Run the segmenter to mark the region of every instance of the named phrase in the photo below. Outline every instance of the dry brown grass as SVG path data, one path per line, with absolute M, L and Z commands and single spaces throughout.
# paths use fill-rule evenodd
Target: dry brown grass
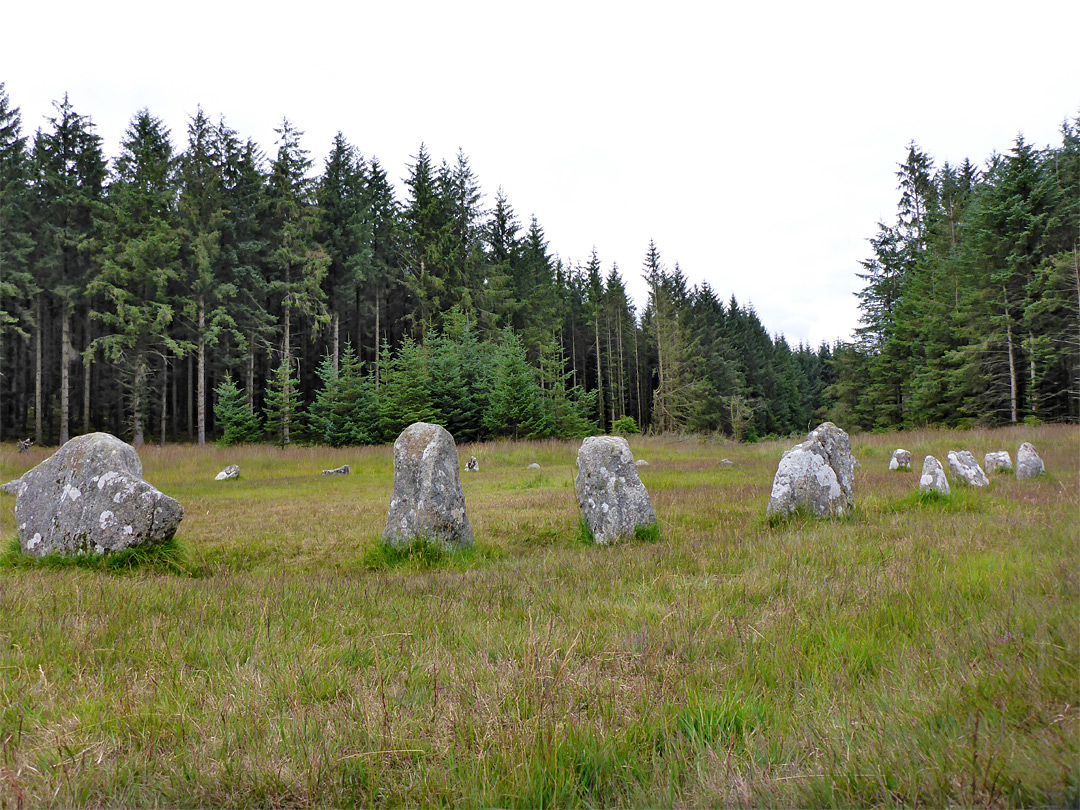
M 479 549 L 469 554 L 388 565 L 376 554 L 392 481 L 391 449 L 145 448 L 146 477 L 186 505 L 180 537 L 191 576 L 78 570 L 0 570 L 0 804 L 229 806 L 464 805 L 969 805 L 1066 804 L 1078 801 L 1080 434 L 1074 426 L 1034 428 L 856 437 L 858 510 L 849 520 L 768 525 L 763 515 L 777 459 L 790 442 L 745 446 L 655 437 L 632 442 L 661 522 L 661 541 L 594 548 L 580 544 L 572 472 L 576 443 L 498 443 L 458 448 L 481 459 L 481 473 L 462 476 Z M 924 504 L 911 497 L 919 473 L 888 473 L 888 455 L 898 445 L 943 459 L 950 448 L 1014 450 L 1025 438 L 1035 442 L 1051 474 L 1031 483 L 997 476 L 987 492 L 958 491 L 948 502 Z M 48 452 L 18 456 L 7 446 L 0 453 L 0 471 L 13 478 Z M 212 475 L 233 460 L 241 465 L 241 480 L 216 484 Z M 350 477 L 321 478 L 319 470 L 351 464 Z M 3 496 L 5 536 L 13 533 L 9 496 Z

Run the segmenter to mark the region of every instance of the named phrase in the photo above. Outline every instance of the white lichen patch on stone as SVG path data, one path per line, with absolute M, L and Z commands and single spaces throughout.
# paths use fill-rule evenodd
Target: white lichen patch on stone
M 107 471 L 91 480 L 96 480 L 98 489 L 101 490 L 115 480 L 122 477 L 120 473 L 113 471 Z
M 61 503 L 67 498 L 73 502 L 79 499 L 82 493 L 78 488 L 69 483 L 68 482 L 62 492 L 61 497 Z
M 112 511 L 106 510 L 99 515 L 99 525 L 102 530 L 104 530 L 109 527 L 116 524 L 115 514 Z

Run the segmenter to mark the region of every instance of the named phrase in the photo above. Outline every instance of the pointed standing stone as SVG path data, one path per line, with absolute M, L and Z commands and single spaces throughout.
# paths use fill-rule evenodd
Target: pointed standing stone
M 842 516 L 853 505 L 854 461 L 851 455 L 849 434 L 827 421 L 810 433 L 807 440 L 784 453 L 775 475 L 766 517 L 792 515 L 800 505 L 817 517 Z
M 935 457 L 927 455 L 924 460 L 919 490 L 921 492 L 935 492 L 942 495 L 950 495 L 950 487 L 943 466 Z
M 1026 479 L 1034 477 L 1043 473 L 1045 469 L 1042 461 L 1035 449 L 1030 443 L 1026 442 L 1020 445 L 1017 454 L 1016 479 Z

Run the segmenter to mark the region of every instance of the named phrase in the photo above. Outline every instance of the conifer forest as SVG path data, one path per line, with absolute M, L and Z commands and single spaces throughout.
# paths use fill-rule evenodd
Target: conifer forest
M 867 255 L 855 279 L 863 320 L 853 339 L 817 347 L 788 344 L 781 324 L 762 324 L 754 310 L 706 284 L 695 285 L 644 236 L 641 267 L 619 268 L 594 252 L 581 263 L 560 258 L 536 216 L 524 220 L 500 188 L 489 202 L 463 151 L 447 160 L 418 147 L 399 190 L 379 162 L 339 134 L 321 162 L 306 149 L 301 129 L 285 119 L 271 152 L 198 110 L 183 133 L 172 133 L 148 110 L 137 111 L 110 159 L 90 115 L 63 97 L 37 131 L 26 131 L 18 107 L 0 83 L 0 437 L 54 445 L 85 431 L 105 430 L 131 441 L 310 442 L 339 446 L 388 442 L 414 420 L 443 423 L 457 439 L 574 437 L 596 432 L 717 432 L 740 441 L 801 432 L 828 418 L 848 430 L 1080 420 L 1080 118 L 1062 123 L 1060 145 L 1040 150 L 1019 136 L 1000 153 L 940 166 L 913 142 L 897 166 L 897 215 L 868 236 Z M 640 310 L 626 293 L 626 273 L 643 275 L 649 297 Z

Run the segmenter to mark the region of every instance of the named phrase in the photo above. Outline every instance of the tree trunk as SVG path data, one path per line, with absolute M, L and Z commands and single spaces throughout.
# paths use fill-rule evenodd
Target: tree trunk
M 331 334 L 332 352 L 332 362 L 334 378 L 337 378 L 339 373 L 339 341 L 340 319 L 339 313 L 335 310 L 332 314 Z
M 40 446 L 43 442 L 42 410 L 43 406 L 42 387 L 42 342 L 43 334 L 41 296 L 39 292 L 35 297 L 35 434 L 34 438 L 35 444 Z
M 634 331 L 635 382 L 636 397 L 637 401 L 637 413 L 639 429 L 644 429 L 643 412 L 640 381 L 640 367 L 639 350 L 638 329 L 635 322 Z
M 167 406 L 168 382 L 168 359 L 163 355 L 162 358 L 162 376 L 160 398 L 160 445 L 164 446 L 166 442 Z
M 84 433 L 91 433 L 90 420 L 91 380 L 92 355 L 89 352 L 83 355 L 83 405 L 82 428 Z
M 596 345 L 597 391 L 598 389 L 598 412 L 601 424 L 600 425 L 602 431 L 604 430 L 605 410 L 604 391 L 602 382 L 601 361 L 601 345 L 599 335 L 599 315 L 594 320 L 594 333 Z
M 205 307 L 204 303 L 200 298 L 198 314 L 198 332 L 199 336 L 198 345 L 197 394 L 197 444 L 202 447 L 206 442 L 206 395 L 205 386 L 206 380 L 205 357 Z
M 380 384 L 381 347 L 380 328 L 380 292 L 377 287 L 375 299 L 376 310 L 375 325 L 375 389 L 378 393 Z
M 187 415 L 186 422 L 186 429 L 188 441 L 195 441 L 195 429 L 196 425 L 195 408 L 195 380 L 194 365 L 192 357 L 189 352 L 186 357 L 186 390 L 187 394 L 186 411 Z
M 282 446 L 287 446 L 289 442 L 290 424 L 290 404 L 292 395 L 291 386 L 291 334 L 290 324 L 291 316 L 291 308 L 287 303 L 283 310 L 284 328 L 284 333 L 282 357 L 282 363 L 285 369 L 282 388 Z
M 65 300 L 62 306 L 61 324 L 60 381 L 60 409 L 59 442 L 62 446 L 70 439 L 69 422 L 69 416 L 70 376 L 69 371 L 70 323 L 71 315 L 69 303 Z
M 1010 386 L 1010 407 L 1011 421 L 1014 423 L 1018 422 L 1018 385 L 1016 365 L 1015 351 L 1011 327 L 1011 320 L 1007 295 L 1007 291 L 1003 287 L 1004 298 L 1009 366 Z
M 245 389 L 247 406 L 249 414 L 254 414 L 254 382 L 255 360 L 255 348 L 254 333 L 252 333 L 249 343 L 245 375 Z
M 143 446 L 145 442 L 143 430 L 143 391 L 146 373 L 145 366 L 145 359 L 140 353 L 135 360 L 134 383 L 132 402 L 132 414 L 133 446 L 138 447 Z

